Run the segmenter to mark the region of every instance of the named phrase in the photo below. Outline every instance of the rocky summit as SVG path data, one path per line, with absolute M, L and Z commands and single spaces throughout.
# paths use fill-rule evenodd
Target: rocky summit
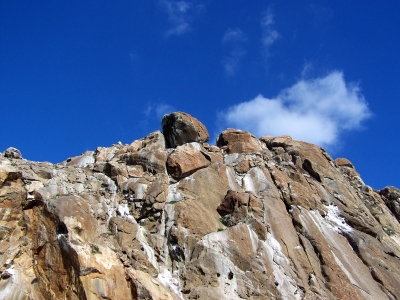
M 248 132 L 229 128 L 220 134 L 215 147 L 207 144 L 209 136 L 206 128 L 200 121 L 185 113 L 177 112 L 163 117 L 161 130 L 126 145 L 118 143 L 108 147 L 100 147 L 56 164 L 27 161 L 16 148 L 8 148 L 0 156 L 0 299 L 294 299 L 400 299 L 400 190 L 388 186 L 379 192 L 364 183 L 353 164 L 345 158 L 333 159 L 323 148 L 285 136 L 257 138 Z

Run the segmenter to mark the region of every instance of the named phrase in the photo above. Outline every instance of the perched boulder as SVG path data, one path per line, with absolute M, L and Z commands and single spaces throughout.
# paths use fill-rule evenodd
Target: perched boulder
M 226 147 L 226 151 L 229 155 L 229 153 L 250 153 L 259 152 L 262 150 L 260 141 L 256 137 L 250 133 L 245 131 L 232 129 L 227 129 L 220 134 L 217 139 L 217 147 Z
M 10 158 L 21 159 L 22 157 L 21 152 L 17 149 L 13 147 L 9 147 L 4 153 L 4 157 Z
M 200 121 L 188 114 L 183 112 L 174 112 L 163 117 L 162 122 L 163 133 L 165 137 L 166 143 L 167 148 L 174 148 L 184 144 L 193 142 L 204 143 L 209 140 L 209 136 L 208 132 L 206 128 Z
M 178 146 L 175 151 L 170 154 L 167 160 L 167 168 L 168 172 L 172 177 L 177 178 L 183 178 L 189 175 L 202 168 L 204 168 L 210 165 L 211 161 L 210 157 L 201 151 L 201 146 L 197 143 L 190 143 L 182 146 Z

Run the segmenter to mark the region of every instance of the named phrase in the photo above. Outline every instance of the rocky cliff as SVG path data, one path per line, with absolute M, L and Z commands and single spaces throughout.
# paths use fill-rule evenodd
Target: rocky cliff
M 24 160 L 17 149 L 11 148 L 0 155 L 0 299 L 351 299 L 400 299 L 400 191 L 392 186 L 376 192 L 364 183 L 352 163 L 344 158 L 332 159 L 324 149 L 286 136 L 257 138 L 245 131 L 229 129 L 221 133 L 215 146 L 209 146 L 207 129 L 196 119 L 185 113 L 175 113 L 163 117 L 162 129 L 128 145 L 119 143 L 107 148 L 100 147 L 57 164 Z

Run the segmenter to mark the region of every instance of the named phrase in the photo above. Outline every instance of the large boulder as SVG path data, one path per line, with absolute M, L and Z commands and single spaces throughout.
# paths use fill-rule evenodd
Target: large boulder
M 217 139 L 217 147 L 226 147 L 226 153 L 250 153 L 261 152 L 262 149 L 260 141 L 253 135 L 246 131 L 238 130 L 229 128 L 220 134 Z
M 193 142 L 204 143 L 209 140 L 209 134 L 206 128 L 200 121 L 188 114 L 183 112 L 175 112 L 170 114 L 164 115 L 162 122 L 163 133 L 165 137 L 166 143 L 167 148 L 174 148 L 184 144 Z

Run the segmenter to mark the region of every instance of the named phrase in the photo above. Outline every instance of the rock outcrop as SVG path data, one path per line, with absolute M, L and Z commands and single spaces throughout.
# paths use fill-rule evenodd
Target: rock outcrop
M 290 136 L 256 138 L 247 132 L 229 129 L 221 133 L 216 147 L 208 145 L 200 122 L 185 113 L 175 113 L 163 118 L 163 133 L 156 132 L 129 145 L 118 144 L 89 151 L 58 164 L 31 162 L 9 152 L 0 155 L 0 299 L 278 299 L 400 299 L 400 235 L 399 212 L 400 191 L 393 186 L 377 191 L 366 185 L 350 161 L 343 158 L 333 160 L 326 151 L 315 145 L 293 140 Z

